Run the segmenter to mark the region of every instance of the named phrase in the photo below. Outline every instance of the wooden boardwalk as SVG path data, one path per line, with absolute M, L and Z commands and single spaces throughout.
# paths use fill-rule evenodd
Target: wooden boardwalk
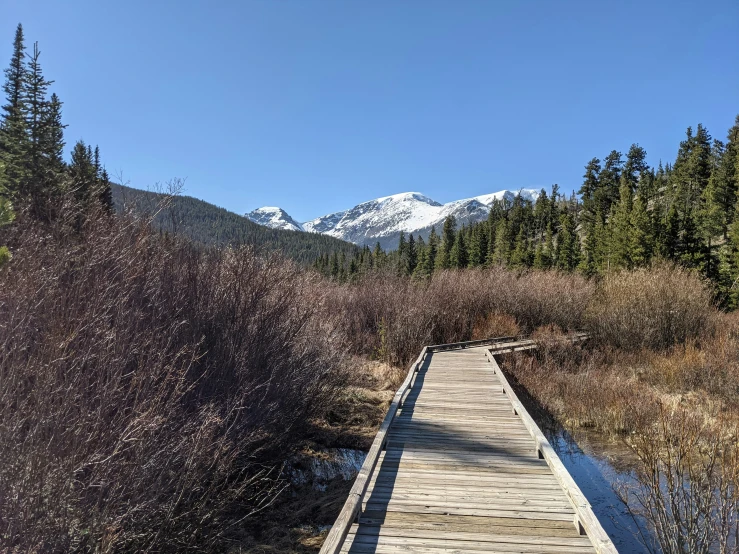
M 344 510 L 329 534 L 321 552 L 445 554 L 490 552 L 511 553 L 616 552 L 579 490 L 543 436 L 518 401 L 495 362 L 488 346 L 423 353 L 398 395 L 378 435 L 375 452 L 371 451 Z M 529 347 L 523 343 L 512 343 L 513 347 Z

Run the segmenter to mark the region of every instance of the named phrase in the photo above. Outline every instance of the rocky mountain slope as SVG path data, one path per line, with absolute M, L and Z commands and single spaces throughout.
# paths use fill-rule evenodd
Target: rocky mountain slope
M 275 228 L 300 230 L 327 235 L 360 245 L 373 246 L 378 241 L 384 249 L 396 248 L 400 233 L 420 235 L 426 240 L 433 226 L 439 232 L 447 216 L 454 215 L 459 225 L 479 221 L 487 217 L 490 207 L 495 200 L 513 200 L 517 194 L 529 200 L 535 200 L 540 191 L 533 189 L 522 189 L 518 191 L 504 190 L 489 194 L 442 204 L 416 192 L 401 193 L 364 202 L 348 210 L 330 214 L 299 224 L 281 208 L 261 208 L 245 215 L 255 222 Z

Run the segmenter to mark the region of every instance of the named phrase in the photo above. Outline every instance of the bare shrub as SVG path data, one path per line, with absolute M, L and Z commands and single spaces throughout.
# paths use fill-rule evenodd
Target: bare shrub
M 607 275 L 600 284 L 586 314 L 587 327 L 596 341 L 626 350 L 637 350 L 643 347 L 662 349 L 711 333 L 716 311 L 712 304 L 710 288 L 695 272 L 677 266 L 664 264 L 652 268 L 617 272 Z
M 516 336 L 520 334 L 520 329 L 514 317 L 507 314 L 492 313 L 478 319 L 474 325 L 471 339 L 475 340 L 493 337 Z
M 553 324 L 565 330 L 578 330 L 582 328 L 584 314 L 595 288 L 593 283 L 577 274 L 548 271 L 532 271 L 521 274 L 512 285 L 512 289 L 510 293 L 503 289 L 497 289 L 496 294 L 501 296 L 495 302 L 506 306 L 505 312 L 514 316 L 524 332 L 529 333 L 539 326 Z
M 639 461 L 634 484 L 621 486 L 618 490 L 619 496 L 633 516 L 643 518 L 649 526 L 661 552 L 665 554 L 707 554 L 712 551 L 726 554 L 739 552 L 739 450 L 736 442 L 737 428 L 722 421 L 710 424 L 702 416 L 682 409 L 672 411 L 662 405 L 656 422 L 631 436 L 627 442 Z M 646 537 L 640 537 L 652 553 L 657 550 Z
M 523 274 L 497 267 L 483 270 L 449 271 L 437 273 L 426 283 L 398 277 L 393 274 L 373 273 L 350 285 L 333 285 L 330 303 L 332 312 L 342 314 L 345 337 L 354 354 L 379 357 L 392 364 L 404 365 L 416 357 L 424 345 L 459 341 L 532 331 L 536 326 L 552 323 L 570 331 L 579 328 L 594 287 L 582 277 L 551 272 L 527 272 Z M 501 326 L 484 330 L 489 334 L 482 336 L 485 322 L 495 314 L 488 324 Z
M 5 237 L 16 255 L 0 272 L 0 550 L 35 551 L 158 551 L 223 549 L 241 521 L 267 505 L 275 496 L 280 463 L 289 453 L 306 420 L 322 413 L 342 384 L 342 353 L 335 316 L 325 308 L 326 293 L 314 276 L 277 257 L 260 258 L 247 248 L 225 251 L 207 250 L 153 233 L 145 222 L 101 216 L 88 218 L 79 234 L 21 222 Z

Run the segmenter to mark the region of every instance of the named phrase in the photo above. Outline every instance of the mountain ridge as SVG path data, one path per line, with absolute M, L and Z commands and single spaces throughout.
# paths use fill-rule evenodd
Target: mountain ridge
M 281 208 L 270 207 L 260 208 L 247 214 L 247 218 L 264 225 L 323 234 L 363 246 L 371 246 L 379 242 L 383 249 L 395 249 L 401 233 L 419 235 L 426 239 L 433 227 L 440 228 L 447 216 L 453 215 L 460 225 L 476 222 L 487 217 L 490 207 L 494 201 L 506 199 L 512 201 L 519 194 L 525 199 L 533 201 L 539 196 L 540 190 L 523 188 L 516 191 L 506 189 L 479 196 L 457 200 L 442 204 L 418 192 L 406 192 L 378 198 L 361 203 L 349 209 L 325 215 L 299 224 Z
M 130 212 L 151 219 L 154 227 L 164 232 L 176 233 L 203 245 L 228 246 L 251 245 L 260 250 L 277 251 L 301 264 L 310 264 L 319 258 L 339 251 L 350 257 L 357 251 L 356 245 L 329 236 L 261 225 L 243 216 L 197 198 L 181 195 L 170 195 L 154 191 L 148 191 L 117 184 L 111 184 L 114 206 L 118 213 Z

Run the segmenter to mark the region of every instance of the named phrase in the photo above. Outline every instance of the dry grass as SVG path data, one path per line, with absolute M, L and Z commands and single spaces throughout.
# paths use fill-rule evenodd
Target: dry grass
M 620 496 L 630 513 L 646 522 L 652 535 L 639 537 L 651 552 L 682 554 L 717 552 L 727 554 L 739 552 L 739 457 L 737 441 L 739 425 L 739 347 L 736 340 L 736 316 L 713 313 L 717 332 L 655 352 L 647 348 L 631 351 L 616 350 L 602 343 L 564 346 L 562 332 L 550 326 L 534 332 L 539 347 L 535 353 L 515 355 L 504 360 L 504 369 L 512 375 L 512 379 L 568 428 L 591 427 L 624 441 L 631 449 L 636 460 L 632 470 L 633 481 L 620 489 Z

